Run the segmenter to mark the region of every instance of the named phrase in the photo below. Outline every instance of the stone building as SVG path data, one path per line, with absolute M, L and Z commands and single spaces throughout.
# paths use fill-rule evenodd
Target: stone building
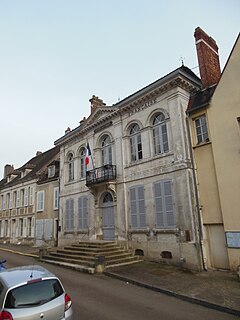
M 58 202 L 58 194 L 59 184 L 58 180 L 59 172 L 59 148 L 55 147 L 45 152 L 37 152 L 36 156 L 34 157 L 21 167 L 17 169 L 10 165 L 6 165 L 4 169 L 4 177 L 0 182 L 0 242 L 29 244 L 42 246 L 47 245 L 54 246 L 57 241 Z
M 91 105 L 91 114 L 80 122 L 79 126 L 72 130 L 68 128 L 63 136 L 58 139 L 54 144 L 60 148 L 60 177 L 59 246 L 83 240 L 113 240 L 123 244 L 135 250 L 136 254 L 143 255 L 147 259 L 175 264 L 180 264 L 193 269 L 201 269 L 203 260 L 199 235 L 199 222 L 196 209 L 193 173 L 190 157 L 186 126 L 186 118 L 185 114 L 188 104 L 190 94 L 201 87 L 201 81 L 188 67 L 182 66 L 124 99 L 111 106 L 107 106 L 102 100 L 95 96 L 90 99 Z M 86 157 L 90 158 L 86 167 Z

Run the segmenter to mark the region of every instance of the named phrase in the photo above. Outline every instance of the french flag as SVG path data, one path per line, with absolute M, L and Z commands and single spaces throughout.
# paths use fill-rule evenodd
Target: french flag
M 91 152 L 90 147 L 88 142 L 86 148 L 85 162 L 86 166 L 88 165 L 90 160 Z

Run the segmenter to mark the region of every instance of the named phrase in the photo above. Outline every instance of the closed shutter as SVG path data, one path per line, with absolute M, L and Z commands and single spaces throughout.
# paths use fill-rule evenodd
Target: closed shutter
M 144 191 L 144 187 L 142 186 L 138 186 L 130 189 L 130 202 L 131 218 L 132 228 L 142 228 L 146 227 L 146 217 L 145 206 Z
M 74 228 L 74 199 L 68 199 L 66 202 L 66 230 L 73 230 Z
M 15 233 L 15 237 L 18 238 L 18 229 L 19 223 L 19 219 L 16 219 L 16 226 Z
M 31 185 L 30 190 L 30 194 L 29 201 L 30 203 L 28 204 L 33 205 L 33 198 L 34 200 L 33 193 L 33 188 Z
M 137 210 L 136 194 L 136 190 L 137 189 L 134 188 L 130 189 L 130 202 L 131 218 L 131 225 L 132 223 L 131 227 L 133 228 L 137 228 L 138 227 Z
M 44 236 L 45 240 L 51 240 L 52 238 L 52 219 L 45 219 L 44 224 Z
M 24 206 L 28 206 L 28 188 L 25 188 L 24 193 Z
M 12 209 L 13 193 L 14 192 L 10 192 L 9 205 L 9 209 Z
M 162 190 L 161 183 L 157 183 L 153 186 L 155 186 L 154 190 L 155 206 L 156 222 L 156 226 L 161 228 L 164 227 L 164 221 L 163 214 L 164 216 L 163 207 L 163 203 Z
M 27 230 L 27 218 L 24 218 L 23 221 L 23 236 L 22 234 L 23 238 L 26 238 Z
M 31 237 L 34 237 L 35 235 L 35 217 L 32 217 L 31 222 Z
M 78 228 L 81 229 L 86 229 L 88 227 L 87 204 L 87 197 L 80 197 L 78 200 Z
M 174 228 L 175 226 L 175 218 L 173 204 L 172 184 L 172 180 L 164 180 L 154 184 L 154 194 L 155 208 L 156 222 L 156 226 L 159 228 Z

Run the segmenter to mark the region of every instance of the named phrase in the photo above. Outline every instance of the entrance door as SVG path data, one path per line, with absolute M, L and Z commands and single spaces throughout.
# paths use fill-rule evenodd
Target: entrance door
M 115 240 L 115 229 L 114 216 L 114 212 L 113 199 L 110 193 L 108 193 L 104 196 L 103 201 L 103 220 L 102 218 L 103 224 L 102 228 L 103 230 L 103 239 L 106 240 Z
M 210 251 L 211 261 L 212 267 L 220 269 L 229 269 L 229 263 L 227 249 L 225 235 L 223 225 L 218 224 L 220 225 L 209 225 L 208 228 L 208 234 L 210 242 Z

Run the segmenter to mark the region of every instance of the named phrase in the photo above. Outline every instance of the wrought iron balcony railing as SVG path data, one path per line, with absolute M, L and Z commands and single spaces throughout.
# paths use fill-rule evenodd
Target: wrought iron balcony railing
M 116 179 L 116 165 L 112 165 L 108 164 L 101 167 L 95 168 L 91 170 L 86 172 L 86 186 L 90 187 L 101 183 L 111 181 Z

